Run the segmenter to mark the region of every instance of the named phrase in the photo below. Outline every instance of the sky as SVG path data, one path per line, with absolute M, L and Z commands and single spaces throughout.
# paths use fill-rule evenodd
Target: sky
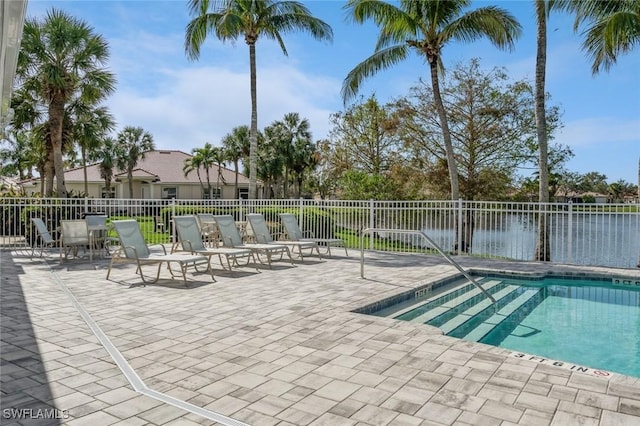
M 54 6 L 84 21 L 105 38 L 110 46 L 110 59 L 107 66 L 117 77 L 117 89 L 106 102 L 117 123 L 116 133 L 126 126 L 142 127 L 152 134 L 157 149 L 177 149 L 188 153 L 208 142 L 217 145 L 233 128 L 250 123 L 249 50 L 243 39 L 224 43 L 211 36 L 204 42 L 198 61 L 190 61 L 184 53 L 185 28 L 191 19 L 186 0 L 158 1 L 144 0 L 108 1 L 86 0 L 28 0 L 27 18 L 42 18 Z M 606 175 L 609 183 L 622 179 L 637 185 L 640 154 L 640 49 L 622 56 L 610 71 L 592 76 L 591 65 L 581 49 L 582 36 L 573 32 L 573 18 L 567 14 L 555 13 L 548 24 L 547 90 L 551 95 L 550 104 L 560 108 L 563 127 L 554 134 L 555 142 L 569 146 L 576 155 L 565 165 L 569 171 L 583 173 L 595 171 Z M 318 41 L 303 33 L 288 33 L 283 36 L 288 56 L 272 41 L 260 38 L 256 46 L 257 67 L 258 127 L 262 129 L 291 111 L 309 120 L 314 141 L 327 137 L 330 130 L 330 114 L 346 110 L 340 92 L 343 80 L 350 70 L 373 53 L 378 31 L 374 24 L 355 24 L 349 21 L 343 7 L 345 1 L 316 0 L 303 2 L 314 15 L 331 25 L 334 35 L 333 42 Z M 524 28 L 513 52 L 500 51 L 486 41 L 448 44 L 442 52 L 445 68 L 450 69 L 478 57 L 482 68 L 504 67 L 512 79 L 534 81 L 535 63 L 535 17 L 532 0 L 472 1 L 470 9 L 495 4 L 513 14 Z M 409 59 L 365 81 L 358 92 L 365 98 L 375 93 L 378 102 L 385 103 L 404 95 L 422 78 L 429 80 L 428 64 L 414 53 Z

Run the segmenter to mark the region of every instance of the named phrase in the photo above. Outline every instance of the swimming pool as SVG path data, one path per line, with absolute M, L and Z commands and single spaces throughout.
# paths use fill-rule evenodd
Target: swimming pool
M 549 277 L 536 279 L 499 275 L 489 275 L 477 279 L 496 300 L 495 306 L 470 283 L 452 284 L 433 296 L 419 297 L 404 301 L 372 313 L 402 320 L 437 326 L 450 336 L 488 344 L 542 357 L 588 366 L 592 368 L 640 377 L 640 280 L 619 278 Z

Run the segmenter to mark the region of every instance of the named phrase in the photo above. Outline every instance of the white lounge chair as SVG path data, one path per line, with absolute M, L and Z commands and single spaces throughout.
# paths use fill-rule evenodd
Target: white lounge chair
M 186 287 L 188 286 L 186 276 L 186 269 L 190 266 L 196 266 L 204 263 L 209 271 L 209 257 L 184 253 L 179 253 L 167 254 L 165 247 L 161 244 L 162 253 L 153 253 L 146 243 L 143 236 L 138 223 L 134 220 L 117 220 L 112 222 L 118 235 L 120 242 L 120 247 L 112 256 L 108 271 L 106 278 L 109 279 L 113 264 L 116 262 L 131 262 L 136 263 L 137 267 L 136 271 L 141 277 L 144 283 L 154 283 L 158 281 L 162 264 L 166 263 L 173 279 L 174 278 L 181 276 Z M 142 270 L 142 265 L 157 264 L 158 266 L 156 277 L 150 280 L 145 277 Z M 180 275 L 175 274 L 171 268 L 172 263 L 178 264 L 181 271 Z M 215 280 L 212 273 L 211 278 Z
M 40 251 L 40 257 L 44 256 L 43 255 L 44 247 L 52 247 L 60 243 L 59 239 L 54 238 L 48 230 L 45 224 L 41 218 L 31 218 L 31 221 L 35 227 L 36 231 L 36 239 L 33 243 L 32 248 L 31 258 L 33 258 L 36 249 L 39 245 Z
M 305 237 L 303 232 L 298 225 L 298 221 L 295 215 L 290 213 L 281 213 L 279 216 L 285 228 L 288 239 L 292 241 L 311 241 L 315 242 L 319 245 L 323 245 L 327 247 L 327 252 L 330 257 L 331 255 L 331 246 L 343 247 L 347 256 L 348 256 L 347 248 L 343 240 L 338 238 L 318 238 L 314 237 L 312 232 L 309 232 L 309 236 Z
M 297 247 L 299 256 L 303 261 L 303 250 L 309 249 L 311 255 L 315 249 L 320 259 L 321 256 L 318 245 L 315 241 L 295 241 L 291 240 L 287 241 L 275 241 L 272 236 L 263 215 L 261 214 L 256 213 L 252 214 L 247 214 L 246 216 L 253 234 L 258 243 L 267 244 L 283 244 L 292 246 L 294 252 Z
M 186 216 L 174 216 L 173 221 L 177 233 L 178 241 L 174 247 L 179 247 L 184 251 L 192 253 L 211 257 L 217 255 L 224 270 L 226 269 L 222 260 L 222 256 L 225 256 L 228 269 L 233 274 L 232 265 L 239 266 L 238 258 L 246 258 L 247 264 L 251 261 L 256 262 L 254 254 L 250 249 L 225 247 L 215 247 L 213 248 L 205 247 L 197 221 L 195 216 L 184 215 Z
M 244 248 L 249 249 L 257 255 L 258 260 L 262 261 L 261 255 L 266 255 L 268 265 L 270 269 L 273 254 L 279 254 L 281 259 L 286 254 L 293 265 L 293 260 L 288 246 L 279 244 L 270 244 L 250 243 L 244 244 L 241 236 L 236 226 L 234 218 L 230 215 L 216 215 L 214 217 L 222 238 L 223 245 L 227 247 Z

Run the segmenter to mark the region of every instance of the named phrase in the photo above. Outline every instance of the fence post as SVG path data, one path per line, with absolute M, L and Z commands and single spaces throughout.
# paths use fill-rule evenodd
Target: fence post
M 370 211 L 369 228 L 375 229 L 375 208 L 374 201 L 375 200 L 371 199 L 369 200 L 370 204 Z M 373 250 L 374 246 L 375 231 L 371 231 L 370 233 L 369 231 L 370 243 L 370 250 Z
M 169 225 L 171 230 L 171 242 L 173 243 L 177 241 L 175 227 L 172 222 L 174 217 L 175 217 L 176 213 L 175 208 L 176 210 L 176 202 L 175 198 L 172 198 L 170 202 L 171 204 L 171 217 Z
M 463 237 L 462 239 L 463 225 L 463 201 L 461 197 L 457 202 L 458 206 L 457 210 L 458 212 L 457 228 L 456 237 L 456 241 L 454 242 L 454 246 L 457 246 L 457 254 L 460 255 L 462 254 L 462 245 Z
M 89 211 L 88 206 L 88 197 L 85 196 L 84 199 L 84 211 L 85 213 Z
M 572 202 L 573 201 L 569 200 L 568 205 L 568 209 L 567 242 L 567 251 L 568 249 L 567 258 L 569 263 L 572 263 L 572 256 L 573 234 L 572 230 L 573 226 L 573 221 Z
M 298 215 L 298 225 L 300 229 L 304 229 L 303 226 L 303 212 L 304 214 L 303 207 L 303 198 L 301 197 L 299 198 Z

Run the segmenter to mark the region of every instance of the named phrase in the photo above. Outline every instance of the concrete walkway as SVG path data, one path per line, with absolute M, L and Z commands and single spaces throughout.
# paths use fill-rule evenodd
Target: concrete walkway
M 273 270 L 244 268 L 233 276 L 220 272 L 212 283 L 209 274 L 189 274 L 190 288 L 166 278 L 155 285 L 141 286 L 133 265 L 121 264 L 105 281 L 107 262 L 76 260 L 58 264 L 56 253 L 32 261 L 25 251 L 1 251 L 1 384 L 2 424 L 139 425 L 246 424 L 257 425 L 573 425 L 640 425 L 640 379 L 614 374 L 607 378 L 554 365 L 538 358 L 515 357 L 512 351 L 450 338 L 429 326 L 352 313 L 355 309 L 453 274 L 455 270 L 440 258 L 408 255 L 368 254 L 365 279 L 361 279 L 358 253 L 326 259 L 311 259 L 302 264 L 275 263 Z M 579 273 L 589 269 L 597 274 L 621 273 L 640 278 L 640 271 L 584 268 L 462 258 L 465 267 L 515 271 Z

